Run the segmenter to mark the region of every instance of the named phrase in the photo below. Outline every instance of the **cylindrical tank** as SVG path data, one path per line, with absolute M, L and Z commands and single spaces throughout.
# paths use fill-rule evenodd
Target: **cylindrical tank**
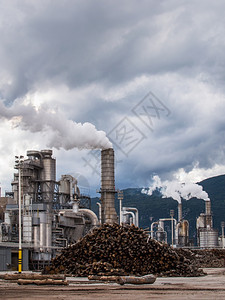
M 167 236 L 165 231 L 158 230 L 157 232 L 156 230 L 156 240 L 160 242 L 166 242 L 167 240 Z
M 39 250 L 38 249 L 40 245 L 40 227 L 38 226 L 33 226 L 33 232 L 34 242 L 34 246 L 35 250 Z
M 101 151 L 101 191 L 102 213 L 102 222 L 105 223 L 111 223 L 118 222 L 118 218 L 115 209 L 115 188 L 114 167 L 114 149 L 110 148 Z
M 52 156 L 52 150 L 43 150 L 41 151 L 42 157 L 42 161 L 43 169 L 42 169 L 40 174 L 41 184 L 41 188 L 43 196 L 43 201 L 46 202 L 51 202 L 53 201 L 55 185 L 56 177 L 56 161 Z
M 59 194 L 60 204 L 65 204 L 66 202 L 73 201 L 74 197 L 79 197 L 79 190 L 77 186 L 77 179 L 70 175 L 62 175 L 60 180 L 59 189 Z
M 51 251 L 52 241 L 52 225 L 51 223 L 47 223 L 46 226 L 46 243 L 47 251 L 49 252 Z
M 60 181 L 59 188 L 59 193 L 68 194 L 69 196 L 70 192 L 70 181 L 63 177 L 62 177 Z
M 196 223 L 196 227 L 197 229 L 201 228 L 205 228 L 206 226 L 206 219 L 205 214 L 201 213 L 199 217 L 197 219 Z
M 184 220 L 180 221 L 177 225 L 178 244 L 180 246 L 188 246 L 189 242 L 189 224 L 187 220 Z
M 46 223 L 40 223 L 40 249 L 43 251 L 45 249 L 46 245 Z
M 205 228 L 199 228 L 199 246 L 205 248 L 213 248 L 218 246 L 218 231 L 212 228 L 209 229 Z
M 45 250 L 46 244 L 46 222 L 47 220 L 46 215 L 47 217 L 46 212 L 41 212 L 39 213 L 40 217 L 40 247 L 42 251 Z
M 41 150 L 42 158 L 43 169 L 41 173 L 41 178 L 42 180 L 51 181 L 55 181 L 56 179 L 56 161 L 53 157 L 52 159 L 52 150 Z

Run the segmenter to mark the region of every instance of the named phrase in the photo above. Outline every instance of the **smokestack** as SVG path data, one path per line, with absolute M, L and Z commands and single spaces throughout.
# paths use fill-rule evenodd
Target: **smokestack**
M 211 201 L 205 201 L 205 227 L 207 228 L 211 228 L 213 227 L 213 223 L 211 209 Z
M 109 223 L 111 224 L 119 221 L 115 210 L 115 192 L 116 194 L 115 187 L 114 166 L 114 149 L 110 148 L 101 151 L 101 193 L 102 215 L 102 223 Z
M 178 221 L 179 223 L 182 219 L 182 203 L 178 203 Z
M 207 215 L 211 215 L 211 201 L 205 201 L 205 214 Z

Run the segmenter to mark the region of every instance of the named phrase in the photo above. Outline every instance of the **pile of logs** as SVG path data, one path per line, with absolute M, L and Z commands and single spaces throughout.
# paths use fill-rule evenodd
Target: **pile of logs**
M 186 259 L 182 254 L 178 253 L 166 244 L 162 244 L 155 240 L 149 238 L 147 234 L 144 230 L 134 226 L 121 226 L 117 224 L 110 225 L 105 224 L 99 228 L 96 228 L 90 233 L 75 244 L 63 249 L 61 254 L 52 260 L 51 265 L 45 268 L 43 274 L 56 274 L 60 273 L 78 276 L 99 275 L 121 276 L 132 275 L 141 276 L 149 274 L 153 274 L 171 276 L 198 276 L 203 275 L 202 270 L 199 270 L 196 266 L 192 266 L 190 260 Z
M 183 255 L 191 261 L 192 265 L 195 265 L 196 267 L 207 268 L 221 268 L 225 267 L 225 250 L 223 249 L 194 249 L 196 250 L 190 249 L 183 249 L 181 248 L 176 250 L 176 251 L 179 255 Z

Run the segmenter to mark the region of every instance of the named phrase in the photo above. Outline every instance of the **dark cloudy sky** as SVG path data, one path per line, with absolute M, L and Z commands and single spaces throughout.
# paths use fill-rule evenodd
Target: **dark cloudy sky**
M 79 123 L 91 122 L 98 130 L 106 131 L 116 151 L 116 188 L 148 186 L 152 175 L 157 174 L 164 180 L 175 178 L 182 180 L 187 178 L 194 182 L 212 176 L 225 173 L 224 143 L 225 131 L 224 115 L 225 111 L 225 32 L 225 1 L 198 0 L 134 1 L 101 0 L 103 1 L 72 0 L 6 1 L 0 0 L 0 101 L 8 108 L 18 105 L 33 105 L 56 115 L 55 122 L 59 113 L 69 120 Z M 49 135 L 53 137 L 51 130 L 35 132 L 19 126 L 20 118 L 9 119 L 0 118 L 0 180 L 3 190 L 10 190 L 15 154 L 25 154 L 28 149 L 44 150 L 48 145 Z M 100 185 L 98 151 L 72 149 L 68 150 L 52 148 L 57 159 L 57 177 L 68 173 L 78 176 L 83 184 L 90 187 L 92 194 Z

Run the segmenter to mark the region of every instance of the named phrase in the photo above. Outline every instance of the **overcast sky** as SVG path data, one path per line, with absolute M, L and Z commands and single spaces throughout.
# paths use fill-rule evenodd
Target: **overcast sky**
M 78 183 L 90 188 L 92 195 L 100 186 L 100 178 L 99 151 L 81 150 L 69 146 L 73 132 L 73 125 L 77 123 L 91 123 L 96 127 L 96 131 L 104 131 L 114 146 L 116 158 L 116 188 L 149 186 L 152 176 L 157 174 L 164 180 L 172 179 L 197 181 L 216 175 L 225 173 L 224 141 L 225 135 L 225 67 L 225 2 L 221 0 L 173 0 L 159 1 L 73 0 L 26 0 L 0 0 L 0 106 L 4 114 L 0 112 L 0 180 L 3 191 L 11 189 L 10 183 L 13 177 L 14 155 L 25 155 L 27 150 L 39 150 L 51 147 L 57 160 L 57 179 L 63 174 L 71 174 L 78 177 Z M 29 113 L 31 105 L 38 114 L 26 123 L 22 122 L 21 115 Z M 83 135 L 74 130 L 74 139 L 81 140 Z M 7 110 L 16 111 L 19 106 L 20 115 L 7 114 Z M 61 132 L 58 127 L 65 126 Z M 63 147 L 65 138 L 67 146 Z M 95 141 L 95 135 L 90 134 Z

